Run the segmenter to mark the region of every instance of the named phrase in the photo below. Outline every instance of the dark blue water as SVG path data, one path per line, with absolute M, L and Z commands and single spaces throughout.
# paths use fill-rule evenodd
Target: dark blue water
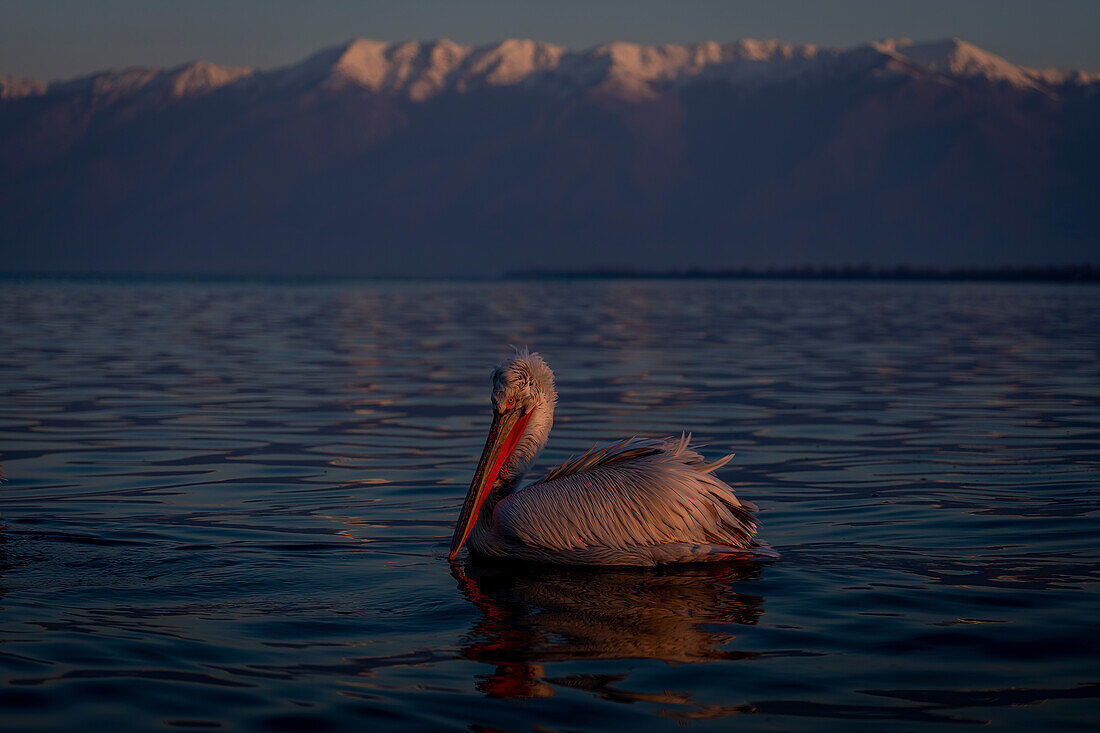
M 1100 287 L 1068 285 L 643 281 L 304 284 L 66 283 L 0 281 L 0 572 L 0 727 L 6 730 L 618 730 L 622 729 L 931 730 L 980 725 L 1017 731 L 1084 730 L 1100 718 Z M 540 350 L 559 375 L 559 418 L 538 471 L 598 441 L 693 431 L 709 456 L 738 452 L 720 475 L 761 507 L 762 535 L 784 554 L 779 563 L 635 571 L 594 571 L 446 562 L 450 533 L 488 427 L 489 371 L 512 342 Z

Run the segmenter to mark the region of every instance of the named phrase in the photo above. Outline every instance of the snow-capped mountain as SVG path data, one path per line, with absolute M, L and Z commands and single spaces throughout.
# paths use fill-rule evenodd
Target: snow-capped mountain
M 446 41 L 391 43 L 366 39 L 357 39 L 319 52 L 296 64 L 264 72 L 248 67 L 227 67 L 199 61 L 169 70 L 138 67 L 53 83 L 0 77 L 3 99 L 85 91 L 109 97 L 165 89 L 175 98 L 205 94 L 238 81 L 262 88 L 320 85 L 330 90 L 351 87 L 422 101 L 445 92 L 462 92 L 483 87 L 520 85 L 556 91 L 596 88 L 628 98 L 649 98 L 662 90 L 701 81 L 757 86 L 794 80 L 808 81 L 875 70 L 900 75 L 925 72 L 949 78 L 977 78 L 1027 88 L 1097 83 L 1100 75 L 1060 70 L 1037 70 L 1021 67 L 959 39 L 920 43 L 905 39 L 890 39 L 850 49 L 752 39 L 723 44 L 708 42 L 685 45 L 649 46 L 619 41 L 576 52 L 551 44 L 516 38 L 479 48 Z
M 0 76 L 0 247 L 5 269 L 352 270 L 378 274 L 406 272 L 427 262 L 439 271 L 481 272 L 480 256 L 492 252 L 492 269 L 558 264 L 548 246 L 561 250 L 569 265 L 712 266 L 854 262 L 965 264 L 1094 260 L 1100 229 L 1097 177 L 1100 74 L 1023 68 L 959 39 L 919 43 L 897 38 L 848 49 L 755 40 L 656 46 L 614 42 L 581 51 L 524 39 L 472 48 L 447 41 L 391 43 L 357 38 L 282 68 L 263 70 L 198 62 L 171 69 L 137 67 L 48 83 Z

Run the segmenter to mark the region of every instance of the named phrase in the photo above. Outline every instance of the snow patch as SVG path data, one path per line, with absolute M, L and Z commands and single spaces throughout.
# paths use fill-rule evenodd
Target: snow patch
M 47 83 L 36 80 L 4 76 L 0 76 L 0 100 L 11 100 L 44 95 L 47 89 Z

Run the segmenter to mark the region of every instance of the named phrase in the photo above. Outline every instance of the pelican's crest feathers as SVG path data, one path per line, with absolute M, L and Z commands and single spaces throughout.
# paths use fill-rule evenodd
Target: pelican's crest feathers
M 494 388 L 494 401 L 503 396 L 511 389 L 520 392 L 531 400 L 543 404 L 553 405 L 557 400 L 553 372 L 538 352 L 531 352 L 525 347 L 521 348 L 513 347 L 514 351 L 512 355 L 495 369 L 491 378 Z

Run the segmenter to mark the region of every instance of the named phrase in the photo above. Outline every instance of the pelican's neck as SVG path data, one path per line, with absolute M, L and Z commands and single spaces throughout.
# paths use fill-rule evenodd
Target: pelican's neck
M 494 486 L 489 501 L 494 504 L 514 491 L 518 486 L 526 473 L 545 447 L 553 424 L 554 410 L 554 403 L 550 402 L 533 408 L 525 430 L 511 456 L 502 467 Z

